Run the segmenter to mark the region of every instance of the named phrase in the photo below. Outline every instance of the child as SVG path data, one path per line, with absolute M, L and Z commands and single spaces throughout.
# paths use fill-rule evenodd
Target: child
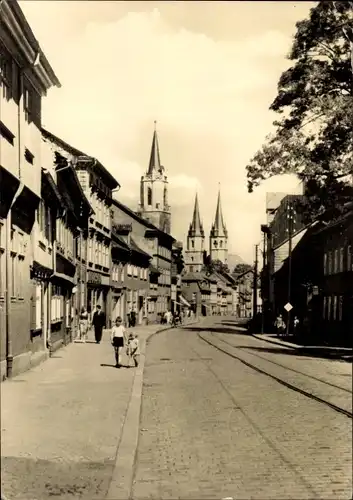
M 130 367 L 130 360 L 133 359 L 136 368 L 138 365 L 139 356 L 140 352 L 139 349 L 139 345 L 138 334 L 134 335 L 130 332 L 127 347 L 128 363 Z
M 124 345 L 124 340 L 126 333 L 126 331 L 123 325 L 122 326 L 122 321 L 121 317 L 117 317 L 116 320 L 115 325 L 112 330 L 111 337 L 111 342 L 115 352 L 116 368 L 120 368 L 120 357 L 121 351 Z

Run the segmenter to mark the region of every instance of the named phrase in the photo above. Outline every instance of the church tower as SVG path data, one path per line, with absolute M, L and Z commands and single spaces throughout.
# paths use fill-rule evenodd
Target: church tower
M 141 177 L 140 186 L 140 200 L 139 211 L 142 217 L 148 220 L 161 230 L 169 234 L 171 231 L 171 216 L 170 207 L 168 203 L 168 181 L 165 170 L 160 161 L 160 157 L 158 139 L 156 128 L 156 122 L 154 122 L 155 126 L 153 137 L 149 164 L 147 172 Z
M 203 257 L 205 236 L 203 227 L 201 222 L 199 210 L 198 199 L 197 194 L 196 194 L 192 221 L 189 227 L 187 238 L 187 248 L 185 252 L 185 267 L 188 272 L 201 272 L 203 265 Z
M 220 189 L 218 195 L 217 206 L 216 211 L 215 220 L 210 232 L 210 256 L 213 261 L 218 260 L 227 265 L 228 257 L 228 233 L 225 225 L 223 219 L 221 203 Z

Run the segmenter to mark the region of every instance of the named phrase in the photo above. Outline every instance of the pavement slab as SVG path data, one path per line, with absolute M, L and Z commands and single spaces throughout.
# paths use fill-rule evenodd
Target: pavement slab
M 101 344 L 97 345 L 91 336 L 87 343 L 74 343 L 56 352 L 52 358 L 33 369 L 1 384 L 1 422 L 2 440 L 1 444 L 2 494 L 9 499 L 41 500 L 57 497 L 61 498 L 102 499 L 106 496 L 116 463 L 117 451 L 130 399 L 136 369 L 115 368 L 114 352 L 110 344 L 109 331 L 105 331 Z M 140 337 L 143 345 L 148 336 L 158 329 L 159 325 L 133 328 Z

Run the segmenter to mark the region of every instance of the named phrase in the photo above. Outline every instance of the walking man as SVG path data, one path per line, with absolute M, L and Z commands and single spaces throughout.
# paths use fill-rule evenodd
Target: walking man
M 93 316 L 92 325 L 94 326 L 95 338 L 97 344 L 101 343 L 103 328 L 105 325 L 105 315 L 101 309 L 101 305 L 96 305 L 96 310 Z

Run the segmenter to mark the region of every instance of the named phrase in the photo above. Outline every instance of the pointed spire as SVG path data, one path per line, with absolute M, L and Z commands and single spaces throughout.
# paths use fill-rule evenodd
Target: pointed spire
M 157 132 L 156 127 L 156 121 L 154 121 L 154 131 L 152 145 L 150 158 L 148 172 L 147 170 L 147 174 L 151 175 L 154 171 L 161 173 L 163 170 L 163 166 L 161 165 L 160 158 L 158 140 Z
M 200 236 L 204 237 L 204 232 L 203 227 L 200 216 L 199 210 L 198 197 L 197 193 L 196 192 L 194 207 L 192 223 L 190 224 L 189 231 L 189 236 L 193 237 L 196 236 Z
M 216 212 L 214 224 L 213 224 L 212 228 L 214 235 L 221 236 L 226 236 L 227 238 L 227 231 L 223 218 L 221 202 L 220 187 L 220 182 L 219 184 L 219 188 L 218 195 Z

